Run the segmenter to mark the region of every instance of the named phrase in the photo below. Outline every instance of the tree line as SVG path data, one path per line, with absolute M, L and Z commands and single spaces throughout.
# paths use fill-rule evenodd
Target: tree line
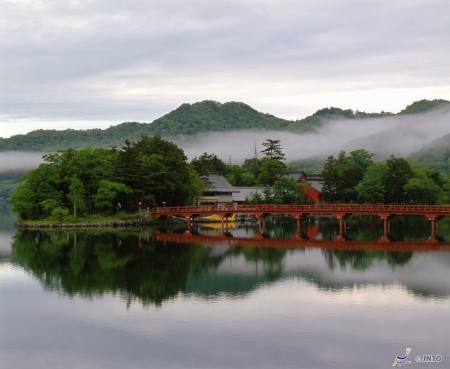
M 428 204 L 443 204 L 448 202 L 450 190 L 450 181 L 439 172 L 432 169 L 418 167 L 404 158 L 399 158 L 392 156 L 384 162 L 374 162 L 372 153 L 362 149 L 353 151 L 348 154 L 344 151 L 340 152 L 337 157 L 329 156 L 324 165 L 322 173 L 323 181 L 323 187 L 322 192 L 325 202 L 340 202 L 345 203 L 358 202 L 381 203 Z
M 80 215 L 98 212 L 110 212 L 116 210 L 136 210 L 139 203 L 146 208 L 165 202 L 168 206 L 190 204 L 202 193 L 203 183 L 191 165 L 187 162 L 187 157 L 182 149 L 158 136 L 144 136 L 139 140 L 132 143 L 126 140 L 124 146 L 119 149 L 115 147 L 107 149 L 89 147 L 79 150 L 69 149 L 50 154 L 44 156 L 44 163 L 34 170 L 27 172 L 21 179 L 20 187 L 11 195 L 11 201 L 19 217 L 24 220 L 45 218 L 49 216 L 66 217 L 70 214 L 75 218 Z
M 19 186 L 10 198 L 19 217 L 24 220 L 44 219 L 48 217 L 70 220 L 80 215 L 125 210 L 137 210 L 138 204 L 144 207 L 152 207 L 165 202 L 167 206 L 192 205 L 195 201 L 210 184 L 204 179 L 209 173 L 220 172 L 233 186 L 265 186 L 263 194 L 256 192 L 248 199 L 248 203 L 303 204 L 308 200 L 305 194 L 310 184 L 281 176 L 282 172 L 295 172 L 295 168 L 286 166 L 281 140 L 269 139 L 262 143 L 263 150 L 259 151 L 256 146 L 242 165 L 227 164 L 214 154 L 203 153 L 189 162 L 183 150 L 173 143 L 156 136 L 143 136 L 138 141 L 132 142 L 125 140 L 123 147 L 71 149 L 61 150 L 55 153 L 44 155 L 44 163 L 34 170 L 27 172 L 20 180 Z M 360 202 L 381 203 L 407 203 L 440 204 L 449 202 L 450 182 L 437 171 L 416 166 L 405 159 L 392 156 L 384 163 L 372 161 L 374 154 L 362 149 L 349 152 L 341 151 L 337 157 L 329 156 L 325 162 L 322 172 L 323 184 L 322 195 L 325 202 L 356 203 Z

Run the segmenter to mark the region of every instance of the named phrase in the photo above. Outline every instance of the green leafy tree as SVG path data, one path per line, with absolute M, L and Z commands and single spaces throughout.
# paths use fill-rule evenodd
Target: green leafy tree
M 289 178 L 283 177 L 275 181 L 273 185 L 273 197 L 279 200 L 280 203 L 285 204 L 304 204 L 306 199 L 305 193 L 304 192 L 305 188 L 304 184 L 296 182 L 294 178 Z
M 116 202 L 120 194 L 128 194 L 133 193 L 131 189 L 125 185 L 121 183 L 108 181 L 101 181 L 101 182 L 97 192 L 93 197 L 94 201 L 96 207 L 103 210 L 113 210 L 115 202 Z
M 84 203 L 85 192 L 84 187 L 81 181 L 75 176 L 71 178 L 70 183 L 69 190 L 70 192 L 66 195 L 69 201 L 72 203 L 74 220 L 77 215 L 77 210 L 81 212 L 85 210 L 85 201 Z
M 273 185 L 278 178 L 280 173 L 285 169 L 284 165 L 278 160 L 275 159 L 271 160 L 263 160 L 262 162 L 260 174 L 258 177 L 257 182 L 265 186 L 269 186 Z
M 386 179 L 388 168 L 386 164 L 382 163 L 374 163 L 368 167 L 366 171 L 362 181 L 357 186 L 358 197 L 361 201 L 366 202 L 383 202 L 386 191 Z
M 413 178 L 414 174 L 412 169 L 409 163 L 403 158 L 397 158 L 392 155 L 386 162 L 388 169 L 386 176 L 386 188 L 385 201 L 389 203 L 399 203 L 407 201 L 404 191 L 404 187 L 408 182 L 409 179 Z
M 443 189 L 436 184 L 432 179 L 428 178 L 410 178 L 404 186 L 405 199 L 406 197 L 409 202 L 423 204 L 443 204 L 446 202 L 447 198 Z
M 323 186 L 322 191 L 323 197 L 326 202 L 336 202 L 339 198 L 339 176 L 336 164 L 336 160 L 333 156 L 329 156 L 325 162 L 321 175 L 323 179 Z
M 201 156 L 192 158 L 191 164 L 199 175 L 207 175 L 211 173 L 219 173 L 225 176 L 229 171 L 226 163 L 219 158 L 216 154 L 209 154 L 204 152 Z

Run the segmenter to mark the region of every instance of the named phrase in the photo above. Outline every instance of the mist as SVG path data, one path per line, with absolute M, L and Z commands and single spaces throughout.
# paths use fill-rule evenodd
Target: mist
M 331 155 L 337 156 L 340 150 L 350 151 L 358 149 L 365 149 L 375 154 L 374 161 L 381 161 L 392 155 L 399 157 L 405 157 L 427 145 L 434 140 L 442 136 L 450 133 L 450 106 L 444 106 L 426 113 L 376 118 L 354 119 L 331 119 L 326 121 L 316 131 L 308 133 L 298 133 L 263 130 L 247 130 L 228 132 L 220 132 L 204 133 L 193 136 L 176 137 L 173 141 L 183 148 L 190 159 L 200 155 L 205 152 L 215 154 L 227 163 L 240 164 L 250 156 L 256 145 L 258 152 L 264 148 L 260 145 L 267 139 L 279 139 L 286 157 L 287 162 L 300 159 L 306 159 L 319 156 L 323 157 Z
M 34 169 L 40 165 L 43 161 L 42 157 L 44 153 L 30 152 L 6 151 L 4 152 L 0 152 L 0 172 L 15 171 L 26 171 Z

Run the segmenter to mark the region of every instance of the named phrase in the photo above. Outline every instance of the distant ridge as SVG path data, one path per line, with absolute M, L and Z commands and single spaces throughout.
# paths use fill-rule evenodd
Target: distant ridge
M 194 135 L 198 133 L 256 129 L 302 132 L 311 131 L 321 126 L 325 119 L 341 118 L 348 119 L 360 119 L 395 115 L 389 112 L 371 113 L 342 109 L 333 107 L 321 109 L 307 117 L 296 121 L 282 119 L 266 113 L 262 113 L 241 102 L 233 102 L 221 103 L 209 100 L 190 104 L 184 103 L 176 109 L 150 123 L 126 122 L 103 130 L 99 129 L 77 130 L 69 129 L 61 131 L 53 130 L 36 130 L 24 135 L 18 135 L 7 138 L 0 138 L 0 151 L 26 151 L 49 152 L 71 147 L 76 149 L 89 146 L 96 147 L 122 146 L 125 139 L 138 140 L 143 134 L 152 135 L 156 134 L 166 138 L 182 135 Z M 398 114 L 413 114 L 425 112 L 443 104 L 449 104 L 450 102 L 445 100 L 423 100 L 412 103 Z

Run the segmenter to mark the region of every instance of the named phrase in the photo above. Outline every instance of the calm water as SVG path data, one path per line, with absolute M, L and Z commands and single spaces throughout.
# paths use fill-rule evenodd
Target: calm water
M 391 368 L 396 355 L 404 356 L 407 347 L 412 349 L 407 367 L 449 368 L 450 363 L 450 252 L 424 252 L 348 251 L 308 247 L 290 249 L 250 247 L 231 247 L 211 239 L 186 243 L 154 241 L 154 231 L 16 231 L 12 226 L 14 217 L 8 209 L 0 206 L 0 368 L 339 368 Z M 396 241 L 426 241 L 430 235 L 430 225 L 422 218 L 400 218 L 391 225 L 391 240 Z M 383 224 L 373 218 L 349 219 L 345 237 L 352 240 L 374 241 L 383 236 Z M 303 225 L 300 236 L 314 240 L 332 240 L 338 235 L 339 225 L 331 220 L 311 220 Z M 250 224 L 229 229 L 225 236 L 217 226 L 199 226 L 194 233 L 212 236 L 248 237 L 250 246 L 259 228 Z M 297 230 L 293 221 L 267 222 L 263 237 L 284 239 L 296 236 Z M 414 357 L 427 354 L 443 355 L 443 362 L 434 364 L 416 363 Z M 450 240 L 450 223 L 441 222 L 438 237 L 441 242 Z M 159 229 L 173 233 L 184 233 L 183 229 Z

